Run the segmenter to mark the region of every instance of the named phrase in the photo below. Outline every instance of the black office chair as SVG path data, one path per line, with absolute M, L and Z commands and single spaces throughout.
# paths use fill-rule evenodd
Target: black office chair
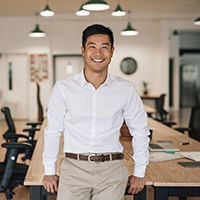
M 11 200 L 13 197 L 13 193 L 14 195 L 13 189 L 19 185 L 23 185 L 24 180 L 28 169 L 28 165 L 21 163 L 17 163 L 17 160 L 19 153 L 28 149 L 32 149 L 32 147 L 30 143 L 20 142 L 7 142 L 9 143 L 4 143 L 1 145 L 3 148 L 7 148 L 7 150 L 4 162 L 0 162 L 0 191 L 1 193 L 5 193 L 6 199 L 7 200 Z
M 8 130 L 3 134 L 3 138 L 7 141 L 10 140 L 14 142 L 18 141 L 17 140 L 17 138 L 22 137 L 22 134 L 17 134 L 16 131 L 15 125 L 11 115 L 10 109 L 8 107 L 4 107 L 0 110 L 4 113 L 5 118 L 8 128 Z M 28 137 L 25 137 L 24 138 L 28 139 L 29 143 L 31 143 L 34 149 L 36 143 L 35 139 L 34 141 L 35 132 L 40 130 L 40 129 L 35 127 L 38 125 L 41 125 L 41 122 L 32 122 L 34 123 L 29 123 L 27 124 L 32 126 L 32 128 L 29 128 L 23 129 L 23 132 L 28 132 Z M 28 150 L 26 154 L 26 156 L 22 157 L 22 160 L 25 161 L 27 159 L 31 159 L 33 151 Z M 11 137 L 13 137 L 13 139 L 11 140 Z
M 175 123 L 177 122 L 172 122 L 168 120 L 169 113 L 164 109 L 165 98 L 166 94 L 161 94 L 160 98 L 156 101 L 156 108 L 158 117 L 154 118 L 158 121 L 170 127 L 177 124 Z
M 187 130 L 189 137 L 190 137 L 198 141 L 200 141 L 200 106 L 194 106 L 193 108 L 192 106 L 191 113 L 189 122 L 189 126 L 185 128 L 184 127 L 180 127 L 174 128 L 180 132 L 185 133 Z

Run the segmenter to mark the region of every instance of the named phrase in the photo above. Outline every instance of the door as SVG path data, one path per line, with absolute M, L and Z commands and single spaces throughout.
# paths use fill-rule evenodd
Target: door
M 0 71 L 1 76 L 0 80 L 1 94 L 2 98 L 1 107 L 3 106 L 7 106 L 10 108 L 11 112 L 13 118 L 18 119 L 27 119 L 28 117 L 28 78 L 29 76 L 27 64 L 28 62 L 28 56 L 25 54 L 11 54 L 9 55 L 2 55 L 2 59 Z

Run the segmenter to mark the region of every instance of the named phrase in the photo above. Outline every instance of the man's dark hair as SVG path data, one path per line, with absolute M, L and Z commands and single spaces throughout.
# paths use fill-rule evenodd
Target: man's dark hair
M 99 34 L 103 34 L 108 35 L 110 40 L 111 46 L 112 48 L 114 44 L 114 38 L 112 30 L 109 28 L 99 24 L 92 24 L 94 25 L 89 26 L 83 31 L 82 38 L 82 45 L 85 49 L 85 45 L 88 37 L 92 35 Z

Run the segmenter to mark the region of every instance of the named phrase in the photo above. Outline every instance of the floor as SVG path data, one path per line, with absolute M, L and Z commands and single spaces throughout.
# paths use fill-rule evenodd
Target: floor
M 170 116 L 169 120 L 177 122 L 177 125 L 175 126 L 182 127 L 187 127 L 189 121 L 190 113 L 190 109 L 183 109 L 179 112 L 170 112 Z M 29 198 L 29 188 L 27 187 L 19 186 L 14 190 L 15 194 L 13 198 L 13 200 L 28 200 Z M 17 130 L 20 134 L 21 131 L 25 126 L 26 121 L 21 120 L 18 120 L 14 122 Z M 147 200 L 153 200 L 153 191 L 152 187 L 147 187 Z M 5 132 L 7 128 L 7 127 L 4 120 L 0 120 L 0 132 L 1 134 Z M 5 150 L 4 149 L 0 147 L 0 161 L 2 161 L 4 157 Z M 200 198 L 198 197 L 190 197 L 186 199 L 189 200 L 199 200 Z M 48 196 L 47 200 L 54 200 L 56 199 L 55 196 Z M 127 196 L 126 195 L 125 200 L 133 200 L 133 197 L 131 196 Z M 0 200 L 4 200 L 5 198 L 4 194 L 1 193 L 0 196 Z M 178 197 L 170 197 L 169 200 L 178 200 Z M 4 142 L 3 141 L 2 137 L 0 137 L 0 143 Z

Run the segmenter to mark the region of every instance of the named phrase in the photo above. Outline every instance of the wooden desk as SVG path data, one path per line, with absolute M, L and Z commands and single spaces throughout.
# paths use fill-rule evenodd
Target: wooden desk
M 156 100 L 160 98 L 160 95 L 144 95 L 144 94 L 140 96 L 142 100 L 143 99 L 154 100 Z
M 157 112 L 156 109 L 153 108 L 149 106 L 144 104 L 144 108 L 148 116 L 151 117 L 152 115 L 153 114 Z
M 42 179 L 44 175 L 44 173 L 42 161 L 43 143 L 44 143 L 43 130 L 46 125 L 46 120 L 45 120 L 40 132 L 38 135 L 39 135 L 38 139 L 34 152 L 28 171 L 23 185 L 30 186 L 30 199 L 33 200 L 42 200 L 46 199 L 46 195 L 50 195 L 50 193 L 48 193 L 44 190 L 42 182 Z M 124 153 L 125 157 L 124 161 L 128 171 L 130 175 L 132 174 L 133 166 L 133 161 L 130 154 L 128 153 L 128 149 L 131 147 L 126 147 L 126 143 L 122 143 L 124 144 Z M 64 158 L 63 149 L 63 135 L 60 142 L 59 157 L 57 164 L 57 172 L 59 175 L 59 171 L 62 160 Z M 134 195 L 134 200 L 145 200 L 146 198 L 146 187 L 143 191 L 136 195 Z M 146 185 L 151 185 L 153 184 L 151 180 L 146 175 Z M 128 145 L 132 144 L 130 143 L 132 142 L 128 141 Z
M 156 109 L 157 109 L 158 100 L 160 97 L 160 95 L 142 95 L 140 96 L 144 103 L 145 104 L 147 104 L 152 107 Z
M 174 160 L 155 163 L 150 162 L 147 168 L 146 174 L 153 182 L 154 187 L 155 191 L 155 200 L 168 200 L 168 196 L 200 196 L 200 167 L 194 168 L 186 168 L 181 166 L 176 162 L 181 161 L 191 161 L 185 158 Z M 153 132 L 153 137 L 152 141 L 163 140 L 172 140 L 174 145 L 182 151 L 200 151 L 200 144 L 199 142 L 188 137 L 150 118 L 149 119 L 149 126 L 156 129 Z M 188 140 L 192 144 L 181 146 L 180 143 L 183 142 L 187 142 Z

